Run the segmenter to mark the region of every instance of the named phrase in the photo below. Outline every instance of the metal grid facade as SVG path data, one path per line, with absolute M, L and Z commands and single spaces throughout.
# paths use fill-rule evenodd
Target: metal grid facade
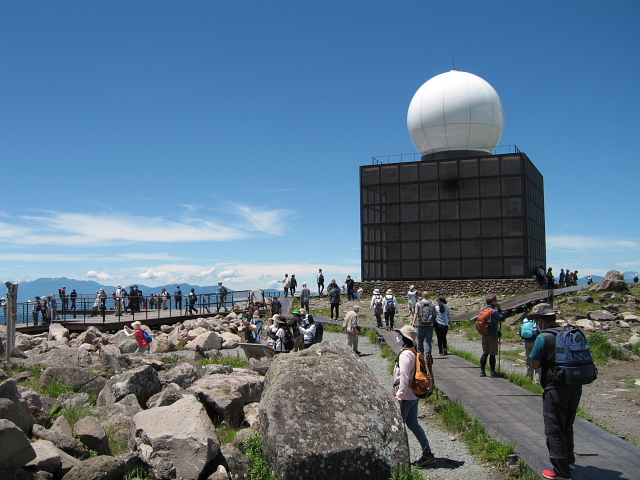
M 360 166 L 361 204 L 361 248 L 363 281 L 388 280 L 508 278 L 529 277 L 536 266 L 546 264 L 543 177 L 526 155 L 519 153 Z

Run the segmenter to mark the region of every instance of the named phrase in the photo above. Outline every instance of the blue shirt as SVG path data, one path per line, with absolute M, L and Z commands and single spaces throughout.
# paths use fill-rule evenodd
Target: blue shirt
M 538 335 L 535 340 L 534 346 L 529 356 L 529 358 L 540 361 L 542 361 L 544 357 L 544 349 L 545 343 L 544 339 L 542 335 Z

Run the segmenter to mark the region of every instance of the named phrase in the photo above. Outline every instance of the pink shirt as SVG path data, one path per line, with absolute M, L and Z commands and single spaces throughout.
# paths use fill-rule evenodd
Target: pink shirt
M 408 400 L 417 400 L 418 398 L 409 386 L 409 381 L 415 377 L 415 368 L 416 356 L 411 350 L 405 349 L 399 354 L 399 361 L 394 371 L 394 384 L 398 387 L 396 391 L 395 397 L 397 401 Z

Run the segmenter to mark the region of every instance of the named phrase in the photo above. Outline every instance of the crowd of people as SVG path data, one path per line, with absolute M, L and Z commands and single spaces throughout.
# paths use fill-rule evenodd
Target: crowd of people
M 561 288 L 573 286 L 578 286 L 578 270 L 572 271 L 568 269 L 561 269 L 557 279 L 557 281 L 553 272 L 552 267 L 548 267 L 546 271 L 543 266 L 539 266 L 535 272 L 535 278 L 543 288 Z

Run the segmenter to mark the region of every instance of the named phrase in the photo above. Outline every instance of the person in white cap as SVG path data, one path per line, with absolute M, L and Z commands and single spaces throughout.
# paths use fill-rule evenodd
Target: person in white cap
M 373 311 L 376 318 L 378 328 L 382 328 L 382 316 L 384 312 L 383 305 L 383 297 L 380 292 L 380 290 L 376 288 L 373 292 L 373 294 L 370 305 L 370 310 Z
M 407 428 L 413 433 L 420 444 L 422 451 L 422 455 L 414 464 L 419 467 L 423 467 L 435 464 L 437 460 L 431 450 L 427 436 L 418 420 L 419 399 L 410 387 L 410 380 L 415 376 L 417 352 L 414 345 L 417 339 L 417 330 L 409 325 L 405 325 L 395 332 L 399 333 L 397 341 L 403 348 L 398 358 L 394 371 L 394 378 L 395 398 L 399 403 L 403 420 Z
M 408 305 L 409 305 L 410 318 L 413 319 L 417 302 L 418 300 L 418 292 L 414 285 L 411 285 L 407 294 Z

